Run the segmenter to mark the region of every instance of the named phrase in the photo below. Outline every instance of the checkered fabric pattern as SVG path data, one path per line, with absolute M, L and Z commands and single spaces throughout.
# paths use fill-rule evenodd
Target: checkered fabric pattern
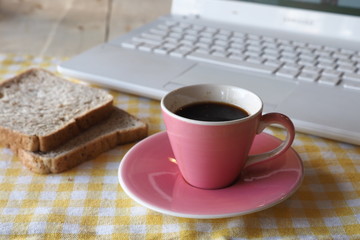
M 27 170 L 10 150 L 0 146 L 0 239 L 205 239 L 272 239 L 360 239 L 360 147 L 297 133 L 293 147 L 304 161 L 305 173 L 304 180 L 298 191 L 285 201 L 269 209 L 243 216 L 222 219 L 204 220 L 173 217 L 152 211 L 136 203 L 125 194 L 118 182 L 117 173 L 119 164 L 124 155 L 134 144 L 129 144 L 118 147 L 65 173 L 49 175 L 38 175 Z M 161 119 L 159 102 L 114 91 L 109 92 L 115 96 L 115 104 L 147 122 L 150 128 L 149 135 L 165 129 Z M 63 59 L 0 54 L 0 81 L 10 77 L 33 66 L 46 68 L 51 71 L 56 72 L 56 64 Z M 283 139 L 284 131 L 270 127 L 267 132 Z

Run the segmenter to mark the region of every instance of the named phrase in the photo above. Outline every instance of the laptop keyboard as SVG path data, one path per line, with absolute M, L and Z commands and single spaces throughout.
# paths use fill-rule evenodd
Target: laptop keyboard
M 319 84 L 330 86 L 340 86 L 349 89 L 360 90 L 360 53 L 356 51 L 336 48 L 313 44 L 239 32 L 192 24 L 174 21 L 166 21 L 122 43 L 122 47 L 157 54 L 166 55 L 177 58 L 185 58 L 196 61 L 216 64 L 265 74 L 274 75 L 292 80 L 299 81 L 313 82 Z

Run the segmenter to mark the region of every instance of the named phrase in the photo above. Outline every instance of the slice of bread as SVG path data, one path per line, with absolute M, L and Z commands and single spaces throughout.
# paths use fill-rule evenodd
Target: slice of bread
M 72 139 L 55 150 L 46 153 L 40 152 L 33 152 L 21 149 L 17 149 L 16 151 L 21 162 L 32 171 L 40 174 L 57 173 L 73 168 L 81 163 L 96 157 L 100 154 L 113 148 L 117 145 L 132 142 L 147 137 L 147 125 L 133 116 L 124 111 L 115 107 L 109 118 L 83 132 L 83 133 Z
M 45 70 L 39 69 L 31 69 L 23 73 L 0 84 L 0 144 L 13 148 L 21 148 L 30 151 L 41 151 L 46 152 L 54 149 L 86 129 L 106 118 L 111 114 L 112 109 L 113 97 L 106 91 L 70 82 Z

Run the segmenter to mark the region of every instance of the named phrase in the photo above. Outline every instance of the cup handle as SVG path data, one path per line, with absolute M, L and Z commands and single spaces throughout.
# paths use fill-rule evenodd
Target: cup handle
M 262 116 L 256 133 L 259 134 L 267 127 L 272 124 L 278 124 L 282 125 L 285 129 L 287 133 L 286 139 L 279 146 L 272 150 L 268 152 L 263 153 L 249 156 L 247 161 L 245 167 L 265 161 L 273 159 L 278 156 L 285 152 L 291 145 L 294 139 L 295 135 L 295 129 L 293 124 L 291 120 L 287 116 L 280 113 L 269 113 Z

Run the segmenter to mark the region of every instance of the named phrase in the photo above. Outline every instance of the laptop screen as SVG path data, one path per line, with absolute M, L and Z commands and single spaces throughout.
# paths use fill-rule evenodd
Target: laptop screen
M 360 0 L 237 0 L 240 1 L 258 3 L 287 7 L 302 8 L 300 9 L 314 10 L 318 11 L 335 13 L 351 15 L 360 16 Z

